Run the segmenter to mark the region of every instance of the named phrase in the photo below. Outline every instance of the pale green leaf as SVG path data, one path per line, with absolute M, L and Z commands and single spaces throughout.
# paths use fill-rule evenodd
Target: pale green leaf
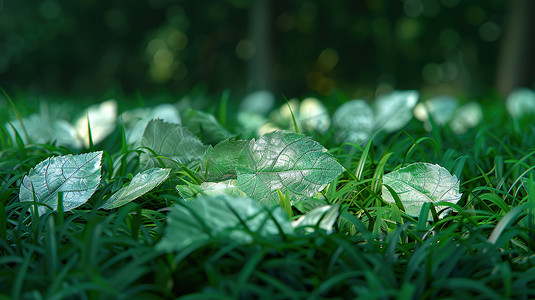
M 178 110 L 175 105 L 166 103 L 150 108 L 139 108 L 127 111 L 122 114 L 122 119 L 125 125 L 125 133 L 128 144 L 138 143 L 141 139 L 145 129 L 150 120 L 155 119 L 160 119 L 169 123 L 181 124 L 181 117 Z
M 418 216 L 424 203 L 429 202 L 435 203 L 442 201 L 450 202 L 456 204 L 460 199 L 462 194 L 459 193 L 459 181 L 455 175 L 451 175 L 446 169 L 440 166 L 427 163 L 414 163 L 398 170 L 384 175 L 383 179 L 382 196 L 385 201 L 395 204 L 395 200 L 385 185 L 389 186 L 396 192 L 405 208 L 407 214 L 413 216 Z M 437 209 L 443 208 L 439 205 Z M 430 220 L 432 215 L 429 215 Z
M 78 136 L 82 143 L 87 147 L 89 147 L 89 138 L 88 121 L 91 128 L 91 138 L 95 144 L 100 142 L 110 134 L 116 128 L 117 112 L 118 103 L 114 100 L 109 100 L 91 106 L 85 110 L 74 124 Z
M 518 88 L 511 92 L 508 97 L 506 104 L 506 108 L 513 118 L 519 118 L 523 116 L 531 114 L 535 114 L 535 91 L 527 88 Z
M 239 155 L 237 170 L 238 187 L 248 195 L 266 205 L 277 205 L 279 201 L 277 194 L 277 189 L 284 193 L 289 192 L 293 202 L 312 197 L 323 189 L 343 172 L 342 166 L 329 154 L 325 148 L 315 141 L 301 134 L 276 131 L 266 134 L 257 140 L 253 139 Z
M 280 227 L 285 234 L 293 233 L 293 229 L 285 212 L 279 207 L 266 208 L 253 199 L 245 197 L 237 199 L 227 195 L 218 195 L 216 196 L 199 196 L 190 202 L 182 203 L 173 207 L 168 217 L 165 235 L 156 246 L 157 250 L 172 251 L 180 251 L 192 243 L 211 240 L 217 238 L 228 238 L 237 243 L 247 244 L 252 242 L 253 238 L 249 232 L 263 237 L 280 236 Z
M 27 174 L 23 179 L 19 194 L 19 201 L 34 201 L 34 194 L 36 201 L 57 210 L 57 199 L 59 191 L 63 193 L 63 211 L 69 211 L 84 204 L 91 196 L 99 185 L 101 177 L 101 167 L 102 151 L 75 155 L 68 155 L 48 158 L 40 163 Z M 46 212 L 45 206 L 40 205 L 38 209 L 39 216 Z
M 369 139 L 373 131 L 375 122 L 374 114 L 370 106 L 363 100 L 351 100 L 340 106 L 335 112 L 333 116 L 333 124 L 336 130 L 336 138 L 339 143 L 350 143 L 359 144 Z
M 244 140 L 229 139 L 220 142 L 215 147 L 209 146 L 203 158 L 201 166 L 201 174 L 206 181 L 220 181 L 237 178 L 236 168 L 240 152 L 247 146 L 248 141 Z
M 430 115 L 434 123 L 440 126 L 444 125 L 452 119 L 459 105 L 457 99 L 453 97 L 444 95 L 442 96 L 438 96 L 418 104 L 414 109 L 414 114 L 416 118 L 423 122 L 426 129 L 431 131 Z
M 272 93 L 266 90 L 260 90 L 251 93 L 244 97 L 240 105 L 240 110 L 243 112 L 249 112 L 261 115 L 265 115 L 272 110 L 275 103 L 275 98 Z
M 145 194 L 160 184 L 167 179 L 170 173 L 170 169 L 153 168 L 137 174 L 133 177 L 130 183 L 113 194 L 100 208 L 109 209 L 119 207 L 128 203 Z
M 462 134 L 468 129 L 476 126 L 482 121 L 483 117 L 483 112 L 480 104 L 474 102 L 470 102 L 457 109 L 450 123 L 452 130 L 458 134 Z
M 326 233 L 333 233 L 333 226 L 337 219 L 339 214 L 339 205 L 326 205 L 319 207 L 315 208 L 306 214 L 300 217 L 296 220 L 291 223 L 294 228 L 302 227 L 306 227 L 304 232 L 313 232 L 315 229 L 305 226 L 316 226 L 328 232 Z
M 407 124 L 413 118 L 413 110 L 419 98 L 419 93 L 414 90 L 409 90 L 405 91 L 394 91 L 386 95 L 381 96 L 374 101 L 375 123 L 375 129 L 383 129 L 388 132 L 390 132 L 398 130 Z
M 64 146 L 76 148 L 81 148 L 82 144 L 78 137 L 75 129 L 68 121 L 60 119 L 53 119 L 46 114 L 42 113 L 40 114 L 33 114 L 22 119 L 22 123 L 23 123 L 29 138 L 33 143 L 41 144 L 54 142 L 57 146 Z M 19 132 L 26 143 L 30 142 L 25 139 L 27 137 L 22 132 L 22 127 L 18 119 L 11 122 L 16 131 Z M 6 126 L 12 137 L 16 136 L 11 126 Z
M 198 138 L 186 128 L 178 124 L 166 123 L 160 119 L 152 120 L 148 123 L 140 143 L 140 147 L 145 147 L 150 149 L 156 153 L 156 158 L 151 151 L 145 150 L 140 156 L 140 164 L 143 170 L 161 166 L 158 160 L 159 157 L 167 168 L 179 169 L 174 161 L 192 168 L 196 167 L 200 162 L 204 153 L 206 148 Z
M 227 195 L 231 196 L 235 198 L 248 197 L 245 193 L 237 187 L 237 180 L 228 180 L 220 182 L 203 182 L 200 186 L 203 191 L 204 195 Z

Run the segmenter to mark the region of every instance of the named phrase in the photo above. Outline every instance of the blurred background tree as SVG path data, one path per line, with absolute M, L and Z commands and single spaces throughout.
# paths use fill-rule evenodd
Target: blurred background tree
M 535 66 L 518 64 L 516 69 L 506 70 L 510 57 L 531 54 L 500 47 L 500 43 L 519 44 L 533 31 L 527 30 L 515 38 L 504 38 L 505 28 L 514 33 L 532 23 L 526 21 L 510 26 L 530 5 L 520 9 L 509 9 L 506 0 L 393 0 L 339 0 L 202 0 L 198 1 L 172 0 L 103 1 L 93 0 L 52 0 L 36 1 L 0 1 L 0 84 L 7 89 L 18 89 L 30 94 L 98 95 L 114 93 L 131 94 L 137 91 L 147 95 L 164 91 L 176 94 L 185 94 L 196 88 L 212 94 L 218 94 L 227 89 L 238 96 L 257 89 L 269 89 L 277 95 L 298 96 L 312 93 L 328 97 L 340 90 L 349 97 L 364 97 L 394 89 L 416 89 L 433 94 L 453 94 L 478 92 L 496 89 L 496 83 L 505 81 L 497 72 L 499 57 L 502 52 L 500 72 L 520 73 Z M 533 85 L 533 74 L 527 74 L 499 87 L 502 94 L 518 84 Z

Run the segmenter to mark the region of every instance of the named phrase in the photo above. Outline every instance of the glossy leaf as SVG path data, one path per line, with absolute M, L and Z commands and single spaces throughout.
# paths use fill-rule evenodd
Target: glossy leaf
M 167 179 L 170 173 L 170 169 L 153 168 L 142 172 L 135 175 L 129 184 L 116 192 L 99 208 L 110 209 L 122 206 L 145 194 L 160 184 Z
M 424 203 L 431 202 L 447 201 L 456 204 L 462 196 L 459 192 L 459 181 L 456 176 L 452 175 L 444 168 L 440 166 L 427 163 L 414 163 L 398 170 L 384 175 L 383 179 L 382 196 L 384 200 L 390 203 L 395 203 L 393 196 L 388 190 L 385 185 L 389 186 L 396 192 L 405 208 L 407 214 L 413 216 L 418 216 Z M 430 220 L 432 215 L 429 215 Z M 443 207 L 438 206 L 439 209 Z
M 277 131 L 266 134 L 257 140 L 253 139 L 239 155 L 237 170 L 238 187 L 248 195 L 266 205 L 276 205 L 279 201 L 277 194 L 277 189 L 284 193 L 289 192 L 293 203 L 313 196 L 323 189 L 343 172 L 342 166 L 329 154 L 325 148 L 315 141 L 301 134 Z
M 229 139 L 220 142 L 215 147 L 209 146 L 203 158 L 201 166 L 201 173 L 206 181 L 220 181 L 237 178 L 236 168 L 240 152 L 247 146 L 248 141 L 244 140 Z
M 285 212 L 279 207 L 266 208 L 253 199 L 247 197 L 238 199 L 225 195 L 201 196 L 190 202 L 182 203 L 173 207 L 168 217 L 165 235 L 156 246 L 157 250 L 172 251 L 179 251 L 191 244 L 196 242 L 207 241 L 218 238 L 228 238 L 238 243 L 246 244 L 252 242 L 253 238 L 249 232 L 265 237 L 274 236 L 280 236 L 279 227 L 286 233 L 293 233 L 293 229 Z
M 19 197 L 19 201 L 34 201 L 34 194 L 36 201 L 57 210 L 57 199 L 59 191 L 63 193 L 63 211 L 69 211 L 87 202 L 100 183 L 101 175 L 101 167 L 102 151 L 75 155 L 68 155 L 48 158 L 29 171 L 28 175 L 24 177 L 20 188 Z M 46 212 L 45 206 L 40 205 L 38 209 L 39 216 Z
M 171 168 L 178 169 L 177 165 L 172 161 L 174 161 L 192 168 L 199 164 L 205 151 L 205 147 L 197 137 L 186 128 L 178 124 L 166 123 L 160 119 L 152 120 L 148 123 L 140 143 L 140 147 L 145 147 L 150 149 L 156 153 L 160 157 L 166 168 Z M 157 157 L 155 157 L 151 151 L 145 150 L 140 156 L 140 164 L 143 169 L 148 169 L 156 167 L 161 167 Z

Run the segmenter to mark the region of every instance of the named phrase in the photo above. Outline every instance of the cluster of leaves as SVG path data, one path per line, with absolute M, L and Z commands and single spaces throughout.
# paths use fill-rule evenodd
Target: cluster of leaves
M 108 131 L 109 136 L 95 143 L 91 113 L 86 112 L 87 144 L 84 140 L 66 147 L 50 142 L 32 143 L 32 118 L 20 118 L 1 127 L 0 246 L 0 296 L 14 298 L 80 298 L 169 297 L 184 295 L 194 298 L 353 298 L 362 295 L 377 298 L 428 298 L 445 297 L 518 298 L 534 296 L 535 278 L 535 185 L 532 173 L 535 152 L 524 150 L 534 146 L 531 126 L 523 116 L 509 117 L 502 108 L 488 107 L 488 115 L 497 115 L 504 120 L 497 131 L 489 121 L 466 127 L 464 133 L 458 133 L 448 120 L 438 125 L 430 108 L 428 133 L 422 124 L 412 122 L 412 109 L 417 106 L 417 93 L 397 92 L 374 103 L 373 125 L 366 138 L 328 149 L 304 134 L 277 130 L 249 140 L 232 134 L 210 114 L 176 105 L 124 112 Z M 353 136 L 342 121 L 340 108 L 335 108 L 332 125 L 308 128 L 339 139 Z M 351 111 L 350 104 L 362 107 L 353 116 L 363 120 L 366 102 L 349 101 L 343 111 Z M 313 124 L 301 118 L 307 110 L 302 105 L 293 117 L 295 124 Z M 40 138 L 56 140 L 54 131 Z M 416 140 L 409 132 L 425 135 Z

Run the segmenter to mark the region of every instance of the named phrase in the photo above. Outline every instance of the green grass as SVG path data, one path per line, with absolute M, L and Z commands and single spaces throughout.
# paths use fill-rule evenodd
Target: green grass
M 304 235 L 255 236 L 250 244 L 237 243 L 229 238 L 220 237 L 195 243 L 178 252 L 156 251 L 155 246 L 165 234 L 167 212 L 173 204 L 182 201 L 174 185 L 197 181 L 195 170 L 175 171 L 160 187 L 124 206 L 108 211 L 98 209 L 108 196 L 129 182 L 138 167 L 136 150 L 127 147 L 121 125 L 104 142 L 92 146 L 98 150 L 104 150 L 102 183 L 87 203 L 71 212 L 48 212 L 40 216 L 31 214 L 33 203 L 18 201 L 18 194 L 22 179 L 32 167 L 50 156 L 76 153 L 75 150 L 48 144 L 24 143 L 21 137 L 10 138 L 4 120 L 0 126 L 0 299 L 185 299 L 529 299 L 535 297 L 535 189 L 533 170 L 535 166 L 535 128 L 528 119 L 512 120 L 503 109 L 503 103 L 484 106 L 486 119 L 478 126 L 461 135 L 456 134 L 446 126 L 427 132 L 417 120 L 413 120 L 402 130 L 388 135 L 379 131 L 367 145 L 342 145 L 333 143 L 332 131 L 324 134 L 308 133 L 317 141 L 329 149 L 347 170 L 322 193 L 328 202 L 341 204 L 341 213 L 332 235 L 320 230 Z M 452 208 L 452 213 L 440 220 L 434 206 L 425 204 L 419 218 L 406 215 L 401 201 L 391 206 L 381 199 L 381 179 L 383 174 L 417 161 L 438 163 L 460 179 L 463 196 L 457 204 L 442 203 Z M 231 109 L 226 107 L 228 95 L 223 95 L 223 106 L 216 110 L 223 124 L 229 124 Z M 426 221 L 429 210 L 436 218 Z M 294 208 L 292 214 L 302 214 Z

